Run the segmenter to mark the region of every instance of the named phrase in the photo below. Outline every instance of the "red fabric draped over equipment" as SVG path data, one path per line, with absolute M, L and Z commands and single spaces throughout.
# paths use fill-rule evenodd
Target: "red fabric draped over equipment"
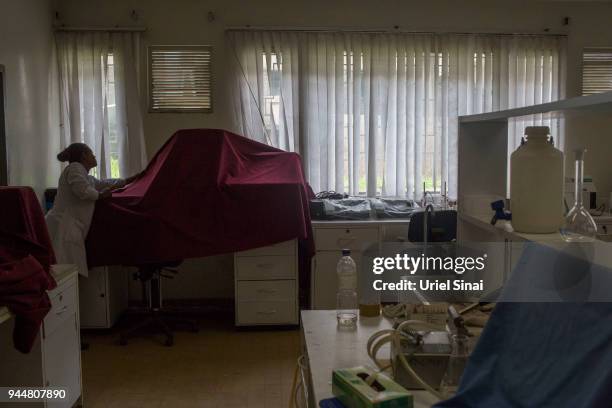
M 29 352 L 37 336 L 41 323 L 51 306 L 46 291 L 55 287 L 56 283 L 50 273 L 50 266 L 56 262 L 41 207 L 33 190 L 28 187 L 0 187 L 0 306 L 6 306 L 16 317 L 13 338 L 15 346 L 20 352 Z
M 283 151 L 222 130 L 206 129 L 193 129 L 177 131 L 152 159 L 142 177 L 109 199 L 98 201 L 87 240 L 88 264 L 92 266 L 119 264 L 132 265 L 162 262 L 234 252 L 273 244 L 295 238 L 299 239 L 302 264 L 301 286 L 307 285 L 307 263 L 314 251 L 308 204 L 313 193 L 304 178 L 299 155 Z

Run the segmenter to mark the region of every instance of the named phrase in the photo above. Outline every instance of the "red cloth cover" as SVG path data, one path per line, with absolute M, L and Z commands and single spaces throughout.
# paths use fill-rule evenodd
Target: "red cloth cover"
M 308 204 L 313 193 L 304 178 L 299 155 L 274 148 L 223 130 L 207 129 L 192 129 L 177 131 L 157 153 L 144 172 L 142 177 L 109 199 L 98 201 L 87 240 L 88 263 L 92 266 L 119 264 L 132 265 L 161 262 L 233 252 L 264 246 L 296 238 L 300 239 L 302 260 L 309 259 L 314 251 Z
M 50 302 L 46 292 L 57 285 L 50 273 L 50 266 L 56 262 L 41 207 L 33 190 L 28 187 L 0 187 L 0 306 L 6 306 L 17 316 L 13 335 L 15 347 L 22 352 L 29 352 L 39 331 L 40 325 L 50 308 Z

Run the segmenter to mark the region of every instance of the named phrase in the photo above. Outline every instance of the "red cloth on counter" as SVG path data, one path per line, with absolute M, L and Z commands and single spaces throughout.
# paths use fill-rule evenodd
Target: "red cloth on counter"
M 47 273 L 50 273 L 50 266 L 56 263 L 55 257 L 41 205 L 34 191 L 29 187 L 0 187 L 0 230 L 13 235 L 20 237 L 29 242 L 35 244 L 35 247 L 27 247 L 36 252 L 33 254 L 37 260 L 44 268 Z M 15 249 L 19 249 L 20 241 L 15 241 Z M 4 245 L 8 245 L 7 241 Z M 49 275 L 50 279 L 54 279 Z
M 157 153 L 144 172 L 142 177 L 108 199 L 98 201 L 87 239 L 88 262 L 90 266 L 119 264 L 132 265 L 170 261 L 233 252 L 265 246 L 295 238 L 299 239 L 303 265 L 307 263 L 314 251 L 309 211 L 309 200 L 312 196 L 312 191 L 305 181 L 299 155 L 274 148 L 223 130 L 207 129 L 193 129 L 177 131 Z M 301 274 L 301 280 L 306 286 L 308 270 Z
M 55 257 L 49 237 L 41 207 L 33 190 L 28 187 L 0 187 L 0 306 L 6 306 L 16 317 L 13 338 L 15 347 L 20 351 L 25 353 L 30 351 L 38 333 L 41 323 L 51 307 L 47 291 L 57 286 L 50 272 L 50 266 L 55 263 Z
M 0 263 L 0 305 L 5 306 L 14 314 L 16 319 L 13 334 L 14 347 L 21 352 L 26 353 L 30 352 L 38 334 L 41 324 L 51 307 L 47 292 L 52 286 L 49 278 L 43 267 L 33 256 L 29 256 L 10 262 Z

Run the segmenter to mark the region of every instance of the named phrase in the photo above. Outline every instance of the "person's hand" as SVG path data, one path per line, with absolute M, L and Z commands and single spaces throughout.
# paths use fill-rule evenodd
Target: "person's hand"
M 105 189 L 101 191 L 100 190 L 98 199 L 106 199 L 112 197 L 112 190 L 110 189 Z

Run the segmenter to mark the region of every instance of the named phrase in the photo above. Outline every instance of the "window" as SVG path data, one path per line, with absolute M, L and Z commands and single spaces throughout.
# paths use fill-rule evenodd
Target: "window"
M 149 107 L 151 112 L 212 112 L 212 47 L 208 46 L 150 46 L 149 51 Z
M 583 95 L 590 95 L 598 93 L 612 91 L 612 48 L 592 48 L 583 50 L 583 71 L 582 76 L 583 80 L 582 87 L 582 91 Z
M 111 52 L 100 57 L 100 68 L 101 72 L 105 73 L 102 83 L 106 88 L 103 92 L 106 98 L 106 123 L 108 130 L 109 153 L 104 155 L 108 161 L 110 158 L 110 178 L 121 178 L 119 163 L 119 139 L 117 129 L 117 117 L 114 56 Z M 85 140 L 86 129 L 85 116 L 85 105 L 80 106 L 81 116 L 81 130 L 82 140 Z M 96 177 L 103 177 L 99 173 L 98 167 L 91 169 L 91 174 Z
M 263 53 L 263 74 L 264 98 L 263 115 L 265 127 L 269 133 L 278 132 L 278 125 L 273 119 L 280 117 L 281 93 L 280 75 L 282 67 L 282 60 L 281 56 L 275 53 Z
M 110 160 L 111 178 L 120 178 L 119 159 L 119 143 L 117 131 L 116 97 L 115 86 L 114 63 L 113 54 L 109 54 L 107 58 L 107 83 L 108 89 L 106 106 L 107 104 L 107 117 L 109 132 Z
M 88 31 L 59 31 L 55 33 L 61 110 L 60 146 L 64 147 L 74 142 L 83 142 L 89 145 L 98 159 L 98 166 L 92 171 L 96 177 L 105 179 L 129 176 L 139 171 L 146 165 L 139 88 L 136 80 L 139 76 L 141 33 L 137 31 L 101 32 Z
M 421 198 L 423 190 L 436 193 L 445 189 L 456 199 L 458 116 L 554 101 L 563 94 L 562 72 L 564 61 L 565 38 L 561 36 L 538 36 L 536 41 L 530 36 L 458 35 L 389 35 L 365 33 L 314 33 L 242 31 L 229 32 L 239 68 L 234 71 L 236 90 L 233 101 L 238 126 L 245 136 L 285 149 L 289 145 L 297 147 L 304 161 L 304 173 L 314 191 L 332 190 L 353 195 L 377 195 Z M 540 116 L 523 123 L 509 123 L 509 150 L 514 150 L 526 125 L 549 125 L 562 144 L 562 129 L 550 118 Z
M 117 116 L 114 59 L 113 53 L 110 53 L 100 58 L 100 65 L 101 71 L 106 73 L 105 79 L 102 81 L 106 88 L 103 92 L 106 97 L 106 120 L 108 128 L 109 153 L 105 156 L 110 160 L 110 178 L 121 178 L 119 163 L 119 139 L 117 129 Z M 96 177 L 102 177 L 99 173 L 97 166 L 90 171 Z M 81 133 L 84 137 L 86 131 L 84 122 L 82 119 L 81 128 Z M 80 106 L 81 118 L 85 118 L 84 110 L 84 106 Z

